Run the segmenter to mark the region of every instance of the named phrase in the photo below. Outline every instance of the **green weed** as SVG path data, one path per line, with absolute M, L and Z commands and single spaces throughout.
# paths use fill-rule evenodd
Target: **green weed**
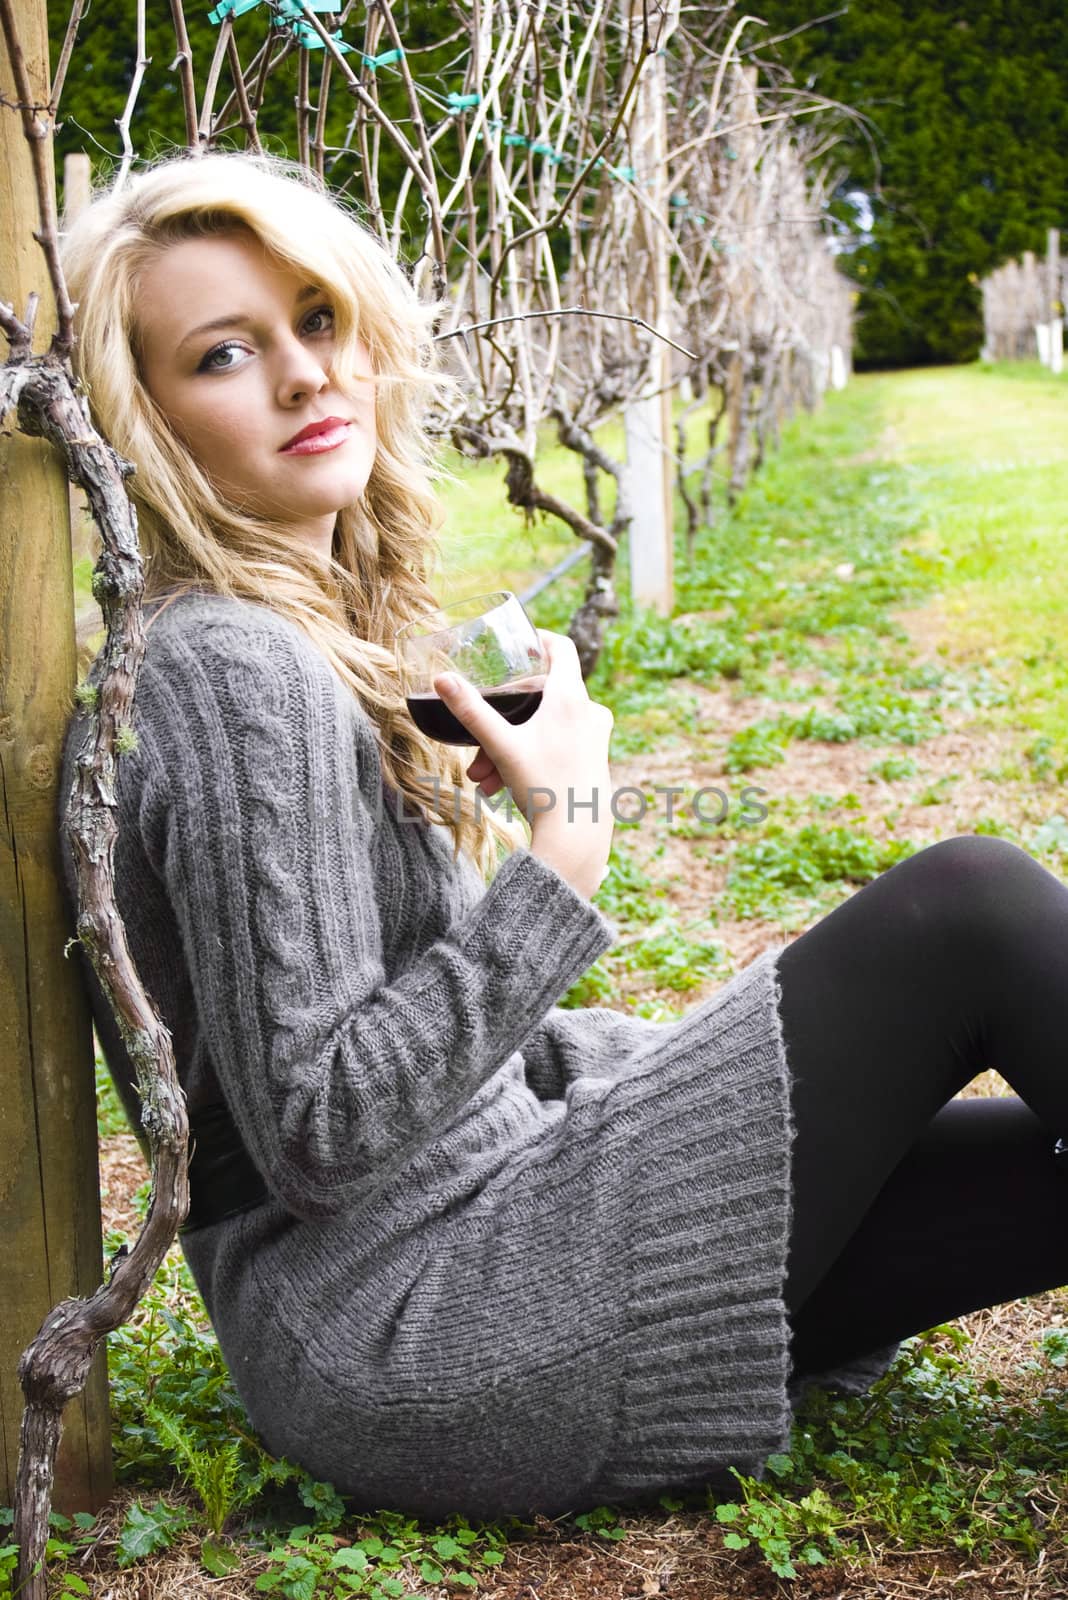
M 803 914 L 826 902 L 826 889 L 866 883 L 915 851 L 911 842 L 891 838 L 879 840 L 841 825 L 807 824 L 794 832 L 777 822 L 771 822 L 754 839 L 737 844 L 731 857 L 726 885 L 719 904 L 739 919 Z
M 911 757 L 888 756 L 873 764 L 868 770 L 869 776 L 889 782 L 905 779 L 916 775 L 918 768 L 916 761 Z
M 730 774 L 744 773 L 781 763 L 785 760 L 786 747 L 791 737 L 791 718 L 782 718 L 775 720 L 763 720 L 742 729 L 732 735 L 728 742 L 723 762 L 724 770 Z
M 569 1009 L 613 1003 L 617 995 L 617 987 L 614 972 L 604 958 L 598 958 L 569 988 L 559 1002 L 562 1008 Z
M 459 1518 L 447 1529 L 428 1532 L 400 1514 L 380 1513 L 370 1523 L 358 1529 L 352 1537 L 303 1526 L 292 1529 L 284 1545 L 276 1544 L 267 1551 L 272 1566 L 255 1581 L 257 1592 L 286 1595 L 287 1600 L 310 1600 L 314 1597 L 366 1596 L 370 1600 L 417 1600 L 411 1584 L 454 1585 L 467 1590 L 478 1588 L 478 1574 L 499 1566 L 504 1559 L 505 1535 L 498 1530 L 476 1530 Z
M 115 1087 L 98 1042 L 95 1040 L 95 1080 L 98 1135 L 102 1138 L 131 1131 L 121 1099 Z
M 1042 735 L 1025 748 L 1024 756 L 1030 765 L 1034 777 L 1038 782 L 1056 785 L 1063 783 L 1068 775 L 1068 762 L 1061 749 L 1051 736 Z
M 616 971 L 644 971 L 657 986 L 683 993 L 697 987 L 710 976 L 728 976 L 733 967 L 725 949 L 721 944 L 696 942 L 688 939 L 675 927 L 667 927 L 658 932 L 653 931 L 626 945 L 612 964 Z
M 945 774 L 927 786 L 917 795 L 917 804 L 925 806 L 931 806 L 945 803 L 951 798 L 950 791 L 954 785 L 960 782 L 960 775 L 954 774 Z
M 92 1592 L 86 1580 L 77 1573 L 61 1569 L 63 1564 L 80 1555 L 94 1540 L 95 1517 L 88 1513 L 76 1513 L 70 1518 L 52 1509 L 49 1514 L 48 1526 L 51 1531 L 46 1541 L 45 1566 L 50 1582 L 59 1585 L 50 1589 L 51 1600 L 79 1600 Z M 11 1543 L 0 1544 L 0 1600 L 13 1600 L 17 1594 L 16 1579 L 19 1561 L 18 1545 Z M 0 1507 L 0 1529 L 12 1530 L 15 1512 L 9 1507 Z
M 880 685 L 853 686 L 838 696 L 833 710 L 814 706 L 800 714 L 759 721 L 731 736 L 724 759 L 725 770 L 733 774 L 784 761 L 786 745 L 793 739 L 843 743 L 862 739 L 916 745 L 944 730 L 940 717 L 931 708 L 918 705 L 912 698 Z
M 623 926 L 634 923 L 644 927 L 649 921 L 653 900 L 664 898 L 664 891 L 638 864 L 632 855 L 617 845 L 613 850 L 607 875 L 594 896 L 594 902 L 606 917 Z

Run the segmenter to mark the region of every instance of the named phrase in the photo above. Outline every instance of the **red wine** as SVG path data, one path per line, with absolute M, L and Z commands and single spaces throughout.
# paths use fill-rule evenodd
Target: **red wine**
M 463 745 L 477 745 L 479 741 L 461 723 L 437 695 L 427 694 L 406 697 L 406 703 L 413 720 L 424 734 L 440 742 Z M 526 690 L 480 691 L 487 704 L 513 725 L 521 724 L 530 718 L 541 704 L 542 689 Z

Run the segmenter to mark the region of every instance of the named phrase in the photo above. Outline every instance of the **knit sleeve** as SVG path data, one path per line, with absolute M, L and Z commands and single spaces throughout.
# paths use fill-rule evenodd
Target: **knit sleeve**
M 376 851 L 375 793 L 381 791 L 377 749 L 369 720 L 317 651 L 292 626 L 174 630 L 154 670 L 150 696 L 168 775 L 169 815 L 159 867 L 178 922 L 201 1025 L 217 1078 L 247 1149 L 270 1189 L 300 1218 L 327 1218 L 353 1206 L 446 1128 L 472 1094 L 506 1061 L 557 998 L 614 939 L 612 926 L 552 868 L 524 848 L 509 855 L 484 893 L 397 976 L 385 981 L 380 923 L 391 916 L 390 875 L 405 871 L 403 850 Z
M 578 1077 L 614 1077 L 622 1071 L 628 1060 L 658 1038 L 665 1024 L 604 1007 L 564 1008 L 555 1005 L 522 1042 L 526 1082 L 540 1100 L 563 1099 L 570 1084 Z

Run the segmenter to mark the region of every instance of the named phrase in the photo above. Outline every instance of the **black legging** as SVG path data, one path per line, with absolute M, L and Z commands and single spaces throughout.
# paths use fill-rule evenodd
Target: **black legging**
M 785 949 L 779 961 L 784 1037 L 793 1078 L 794 1194 L 786 1299 L 794 1335 L 792 1355 L 795 1373 L 814 1373 L 970 1311 L 1068 1283 L 1068 1158 L 1053 1155 L 1058 1136 L 1068 1137 L 1068 888 L 1022 850 L 1000 839 L 968 835 L 927 847 L 866 886 Z M 996 1068 L 1016 1092 L 1010 1098 L 952 1100 L 961 1087 L 987 1068 Z

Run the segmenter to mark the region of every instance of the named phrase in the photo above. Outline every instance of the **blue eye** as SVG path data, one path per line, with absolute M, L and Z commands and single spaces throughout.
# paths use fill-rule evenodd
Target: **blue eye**
M 229 366 L 221 367 L 213 366 L 214 358 L 218 355 L 224 353 L 232 348 L 240 348 L 238 341 L 227 341 L 215 347 L 204 356 L 198 366 L 197 371 L 216 370 L 229 370 Z
M 197 371 L 217 371 L 222 372 L 234 370 L 234 363 L 219 365 L 214 362 L 216 357 L 232 349 L 241 349 L 245 348 L 239 340 L 226 340 L 208 351 L 198 365 Z M 332 331 L 335 313 L 332 307 L 324 304 L 310 312 L 305 320 L 305 330 L 312 319 L 324 315 L 331 319 L 329 328 L 314 328 L 309 331 L 313 336 Z

